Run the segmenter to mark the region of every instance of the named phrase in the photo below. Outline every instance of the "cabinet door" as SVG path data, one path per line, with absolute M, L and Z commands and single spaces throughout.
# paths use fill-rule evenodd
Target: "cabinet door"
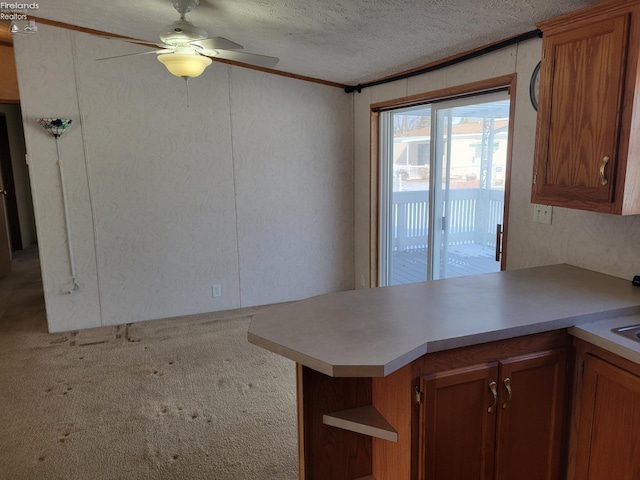
M 558 349 L 522 356 L 514 357 L 500 362 L 500 383 L 501 393 L 498 417 L 495 476 L 496 480 L 559 480 L 564 477 L 563 450 L 563 419 L 566 413 L 567 389 L 566 373 L 567 369 L 567 349 Z
M 421 383 L 423 398 L 420 422 L 419 458 L 418 463 L 420 480 L 488 480 L 493 478 L 493 461 L 495 438 L 495 421 L 498 404 L 497 376 L 498 372 L 497 362 L 446 371 L 423 377 Z
M 589 355 L 585 357 L 584 370 L 584 380 L 581 399 L 582 403 L 580 415 L 576 464 L 576 480 L 639 480 L 640 473 L 640 377 L 612 365 Z
M 608 18 L 604 18 L 584 26 L 544 37 L 539 115 L 533 202 L 598 210 L 594 205 L 603 204 L 601 211 L 608 211 L 614 199 L 618 136 L 629 27 L 629 14 Z

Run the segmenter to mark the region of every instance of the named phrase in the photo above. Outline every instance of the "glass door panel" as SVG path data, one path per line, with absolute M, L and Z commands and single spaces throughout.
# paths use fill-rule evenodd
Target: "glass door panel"
M 431 108 L 428 106 L 384 112 L 381 118 L 384 132 L 382 139 L 383 157 L 387 157 L 381 168 L 382 196 L 384 200 L 385 219 L 381 224 L 386 232 L 386 238 L 383 242 L 386 260 L 384 267 L 380 269 L 381 273 L 381 285 L 394 285 L 426 281 L 428 276 L 429 203 L 430 163 Z
M 505 175 L 507 156 L 509 112 L 509 95 L 505 92 L 437 104 L 432 107 L 436 119 L 434 133 L 437 180 L 434 184 L 434 194 L 433 207 L 439 219 L 433 229 L 433 266 L 431 278 L 437 279 L 500 271 L 500 262 L 496 260 L 496 225 L 503 225 Z

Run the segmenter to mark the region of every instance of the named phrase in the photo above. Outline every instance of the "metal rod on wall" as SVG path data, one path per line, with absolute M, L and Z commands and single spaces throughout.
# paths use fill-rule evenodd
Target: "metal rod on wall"
M 72 288 L 67 293 L 71 294 L 79 290 L 80 286 L 78 282 L 72 244 L 72 239 L 69 215 L 67 195 L 63 164 L 60 158 L 59 142 L 59 138 L 67 127 L 71 124 L 72 120 L 68 119 L 46 118 L 39 118 L 38 123 L 54 137 L 56 142 L 57 162 L 61 183 L 62 196 L 67 240 L 68 251 L 72 281 Z
M 354 85 L 347 85 L 344 89 L 345 93 L 351 93 L 356 92 L 361 93 L 362 89 L 393 82 L 400 80 L 409 78 L 431 72 L 469 60 L 510 46 L 533 38 L 538 38 L 542 37 L 542 33 L 539 28 L 483 47 L 454 57 L 447 60 L 436 62 L 424 67 L 404 72 L 378 80 L 362 84 Z

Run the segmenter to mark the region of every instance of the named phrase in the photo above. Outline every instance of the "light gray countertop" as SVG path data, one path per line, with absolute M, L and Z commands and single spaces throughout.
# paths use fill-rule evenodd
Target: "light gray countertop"
M 630 281 L 563 264 L 381 288 L 357 290 L 323 295 L 272 308 L 253 318 L 247 335 L 250 342 L 325 374 L 336 377 L 378 377 L 387 375 L 427 353 L 563 328 L 625 315 L 640 314 L 640 288 L 633 287 Z
M 640 315 L 632 315 L 630 316 L 619 316 L 595 322 L 584 324 L 570 328 L 569 332 L 573 335 L 607 350 L 629 360 L 640 364 L 640 342 L 627 338 L 611 331 L 614 328 L 623 327 L 640 324 Z

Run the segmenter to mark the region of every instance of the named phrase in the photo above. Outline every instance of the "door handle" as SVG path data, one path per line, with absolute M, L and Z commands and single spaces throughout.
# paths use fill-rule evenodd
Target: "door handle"
M 502 381 L 504 386 L 507 391 L 508 396 L 507 400 L 503 403 L 502 408 L 506 409 L 512 398 L 512 390 L 511 386 L 510 379 L 511 378 L 507 377 Z
M 602 161 L 599 171 L 602 186 L 606 186 L 608 184 L 608 180 L 606 177 L 605 172 L 605 168 L 608 163 L 610 159 L 610 157 L 609 156 L 605 156 Z
M 497 224 L 496 229 L 496 238 L 495 257 L 495 261 L 498 262 L 500 261 L 502 252 L 501 244 L 502 234 L 502 226 L 501 224 Z
M 488 413 L 493 413 L 498 402 L 498 397 L 497 384 L 494 380 L 489 384 L 489 388 L 493 396 L 493 403 L 488 409 Z
M 7 195 L 8 195 L 8 192 L 5 190 L 0 189 L 0 194 Z

